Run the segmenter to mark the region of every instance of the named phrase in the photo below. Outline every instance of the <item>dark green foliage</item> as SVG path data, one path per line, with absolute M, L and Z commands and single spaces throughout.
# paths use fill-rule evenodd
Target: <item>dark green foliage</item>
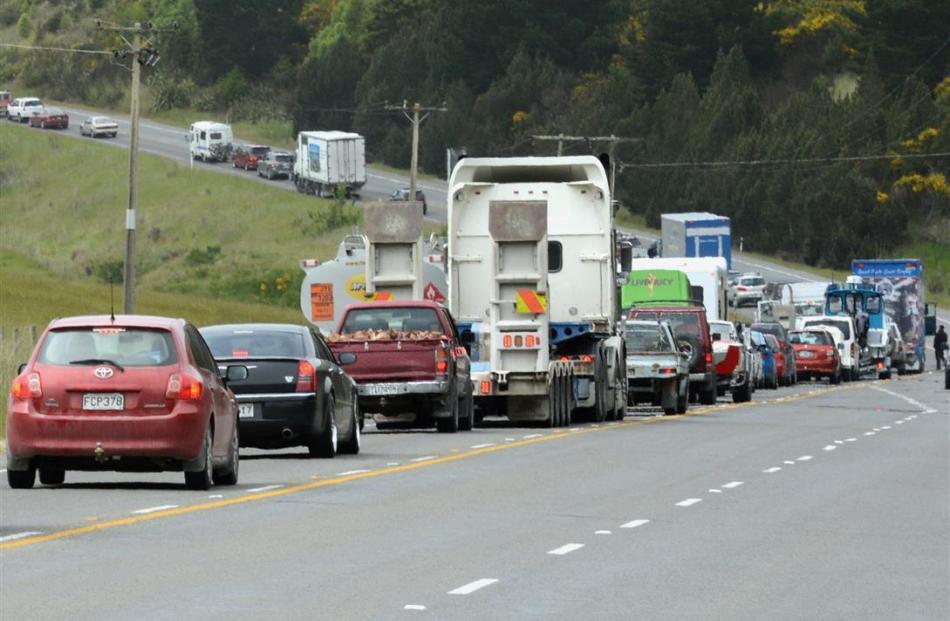
M 191 249 L 185 258 L 185 262 L 191 266 L 208 265 L 213 263 L 220 257 L 221 251 L 221 246 L 208 246 L 204 249 L 196 248 Z

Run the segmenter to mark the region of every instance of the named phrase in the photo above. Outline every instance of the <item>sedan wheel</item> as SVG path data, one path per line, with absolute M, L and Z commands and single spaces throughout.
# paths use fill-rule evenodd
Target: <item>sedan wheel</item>
M 29 489 L 33 487 L 35 483 L 36 473 L 36 468 L 32 467 L 25 470 L 7 470 L 7 479 L 9 487 L 16 489 Z
M 313 438 L 308 446 L 309 452 L 311 457 L 332 458 L 336 455 L 338 448 L 338 431 L 335 419 L 335 400 L 331 395 L 326 402 L 325 416 L 327 421 L 324 426 L 324 430 L 317 436 Z
M 354 403 L 351 409 L 351 436 L 340 445 L 340 452 L 354 455 L 360 453 L 361 443 L 361 427 L 360 423 L 361 417 L 359 410 L 358 400 L 354 399 Z
M 229 463 L 222 469 L 213 473 L 213 481 L 215 485 L 236 485 L 238 481 L 239 469 L 239 435 L 237 422 L 235 424 L 231 442 Z

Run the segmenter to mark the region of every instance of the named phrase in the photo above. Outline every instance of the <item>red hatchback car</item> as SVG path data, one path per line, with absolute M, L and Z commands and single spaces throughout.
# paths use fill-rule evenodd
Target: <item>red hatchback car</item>
M 12 386 L 7 419 L 7 480 L 12 488 L 31 488 L 38 469 L 42 484 L 62 484 L 66 470 L 105 470 L 143 472 L 183 470 L 188 488 L 207 489 L 214 484 L 236 484 L 238 476 L 238 405 L 226 381 L 247 378 L 247 366 L 229 366 L 223 379 L 207 346 L 197 329 L 182 319 L 127 315 L 123 316 L 89 316 L 53 320 L 41 337 L 28 363 L 24 364 Z
M 828 331 L 820 329 L 795 331 L 789 333 L 790 340 L 794 352 L 797 375 L 801 378 L 807 379 L 811 377 L 821 378 L 826 376 L 832 384 L 840 383 L 842 376 L 842 367 L 840 357 L 835 345 L 834 339 Z
M 46 107 L 40 112 L 35 114 L 29 118 L 29 123 L 31 127 L 67 129 L 69 124 L 69 117 L 67 113 L 60 108 L 50 107 Z

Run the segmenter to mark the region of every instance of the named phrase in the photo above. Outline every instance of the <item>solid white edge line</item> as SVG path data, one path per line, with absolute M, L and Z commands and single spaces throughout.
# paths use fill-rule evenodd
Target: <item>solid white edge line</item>
M 467 595 L 497 582 L 498 582 L 498 579 L 484 578 L 469 583 L 448 592 L 449 595 Z
M 585 544 L 579 543 L 569 543 L 554 549 L 547 552 L 547 554 L 552 555 L 565 555 L 582 548 L 586 545 Z
M 161 505 L 158 506 L 132 511 L 129 513 L 136 515 L 142 515 L 156 512 L 171 509 L 178 508 L 180 505 Z
M 647 519 L 636 519 L 629 522 L 622 524 L 619 528 L 629 529 L 636 528 L 640 526 L 645 525 L 651 521 Z
M 0 537 L 0 543 L 1 543 L 38 535 L 40 535 L 43 533 L 36 531 L 28 531 L 26 532 L 22 532 Z

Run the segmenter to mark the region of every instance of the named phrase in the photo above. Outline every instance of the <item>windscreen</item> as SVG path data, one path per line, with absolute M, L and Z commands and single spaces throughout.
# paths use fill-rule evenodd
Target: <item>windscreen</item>
M 661 329 L 659 325 L 654 326 L 636 325 L 626 327 L 624 335 L 627 351 L 632 352 L 668 352 L 673 351 L 673 346 L 668 339 L 665 331 Z
M 848 321 L 843 320 L 825 319 L 815 320 L 808 321 L 806 325 L 811 326 L 818 325 L 834 327 L 839 329 L 842 333 L 845 340 L 849 340 L 852 338 L 851 334 L 850 325 Z
M 215 359 L 240 358 L 282 357 L 299 359 L 307 357 L 302 334 L 283 330 L 249 329 L 236 329 L 225 331 L 201 331 Z
M 353 334 L 368 331 L 421 332 L 436 332 L 442 334 L 443 330 L 435 310 L 428 308 L 369 308 L 350 311 L 341 330 L 343 335 Z
M 171 333 L 165 330 L 138 328 L 110 327 L 90 327 L 63 329 L 51 331 L 43 341 L 36 362 L 53 365 L 94 364 L 101 361 L 105 361 L 125 367 L 143 367 L 172 365 L 178 361 L 177 353 Z

